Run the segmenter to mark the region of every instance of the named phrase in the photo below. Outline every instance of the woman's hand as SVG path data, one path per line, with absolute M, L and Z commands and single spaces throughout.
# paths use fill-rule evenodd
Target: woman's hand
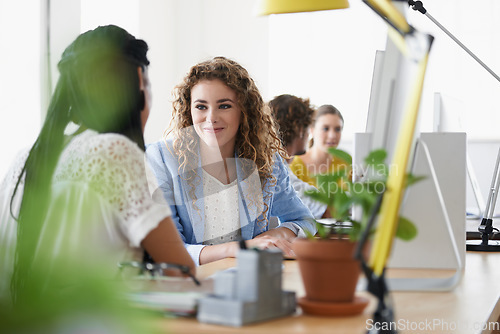
M 291 245 L 292 243 L 286 239 L 269 236 L 258 236 L 253 239 L 245 241 L 247 248 L 270 249 L 276 248 L 280 249 L 285 257 L 294 257 L 295 255 L 292 249 Z
M 290 229 L 283 227 L 277 227 L 279 228 L 272 229 L 261 234 L 250 240 L 245 241 L 247 248 L 269 249 L 278 248 L 283 252 L 284 257 L 290 258 L 294 258 L 295 254 L 292 249 L 291 245 L 296 236 Z M 229 257 L 236 257 L 240 247 L 238 242 L 230 242 L 222 244 L 209 246 L 205 246 L 201 251 L 199 260 L 200 264 L 205 264 L 214 261 Z

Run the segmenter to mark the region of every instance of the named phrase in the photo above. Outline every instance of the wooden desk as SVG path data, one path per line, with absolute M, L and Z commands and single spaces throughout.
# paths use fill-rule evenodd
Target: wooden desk
M 490 333 L 492 330 L 480 331 L 485 322 L 496 322 L 500 315 L 500 253 L 467 252 L 464 275 L 460 283 L 452 292 L 392 292 L 398 333 Z M 275 333 L 365 333 L 376 306 L 376 300 L 366 292 L 357 292 L 372 299 L 363 314 L 352 317 L 319 317 L 302 314 L 299 306 L 293 316 L 236 328 L 200 323 L 195 318 L 170 318 L 162 320 L 161 326 L 169 333 Z M 304 290 L 296 261 L 284 261 L 285 267 L 283 273 L 283 289 L 296 291 L 298 297 L 304 296 Z M 226 259 L 199 267 L 197 277 L 204 278 L 216 272 L 236 265 L 235 259 Z M 438 270 L 422 270 L 414 271 L 390 269 L 387 273 L 389 277 L 398 277 L 418 274 L 425 277 L 449 275 L 450 271 Z

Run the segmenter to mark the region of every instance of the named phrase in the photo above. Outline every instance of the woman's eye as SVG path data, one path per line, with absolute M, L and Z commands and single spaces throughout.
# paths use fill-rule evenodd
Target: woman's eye
M 323 127 L 323 131 L 326 132 L 328 132 L 329 128 L 327 127 Z
M 198 104 L 199 105 L 195 105 L 195 108 L 199 110 L 205 110 L 208 108 L 204 105 Z
M 231 108 L 231 105 L 229 104 L 221 104 L 219 107 L 219 109 L 227 109 Z
M 342 130 L 342 128 L 340 127 L 336 127 L 335 130 L 335 132 L 341 132 Z

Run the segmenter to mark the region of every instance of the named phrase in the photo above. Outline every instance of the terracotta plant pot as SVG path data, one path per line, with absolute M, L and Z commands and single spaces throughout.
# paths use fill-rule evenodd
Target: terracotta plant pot
M 293 249 L 297 258 L 306 294 L 306 298 L 311 301 L 341 303 L 348 303 L 353 301 L 356 287 L 360 274 L 360 262 L 353 257 L 357 243 L 344 239 L 331 239 L 327 240 L 321 239 L 296 239 L 293 244 Z

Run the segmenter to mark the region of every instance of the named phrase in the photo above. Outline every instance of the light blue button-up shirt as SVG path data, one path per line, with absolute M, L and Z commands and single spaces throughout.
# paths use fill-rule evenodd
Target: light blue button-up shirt
M 312 220 L 313 216 L 309 210 L 298 197 L 290 181 L 287 165 L 277 153 L 272 171 L 277 182 L 267 182 L 263 190 L 255 167 L 251 173 L 247 165 L 254 162 L 236 158 L 239 200 L 239 208 L 241 232 L 243 240 L 249 240 L 269 229 L 267 222 L 271 216 L 279 218 L 279 227 L 286 227 L 297 234 L 302 230 L 307 230 L 313 234 L 317 232 Z M 190 171 L 196 174 L 195 183 L 190 183 L 186 179 L 186 174 L 183 170 L 179 171 L 179 160 L 172 147 L 172 139 L 165 141 L 161 141 L 148 145 L 146 151 L 146 157 L 157 181 L 157 189 L 152 189 L 153 197 L 157 196 L 160 190 L 172 210 L 172 218 L 189 252 L 195 263 L 199 264 L 199 255 L 203 246 L 203 239 L 204 231 L 203 176 L 200 157 L 196 168 Z M 264 207 L 263 203 L 267 204 L 266 220 L 262 214 Z M 169 144 L 169 149 L 165 146 Z

